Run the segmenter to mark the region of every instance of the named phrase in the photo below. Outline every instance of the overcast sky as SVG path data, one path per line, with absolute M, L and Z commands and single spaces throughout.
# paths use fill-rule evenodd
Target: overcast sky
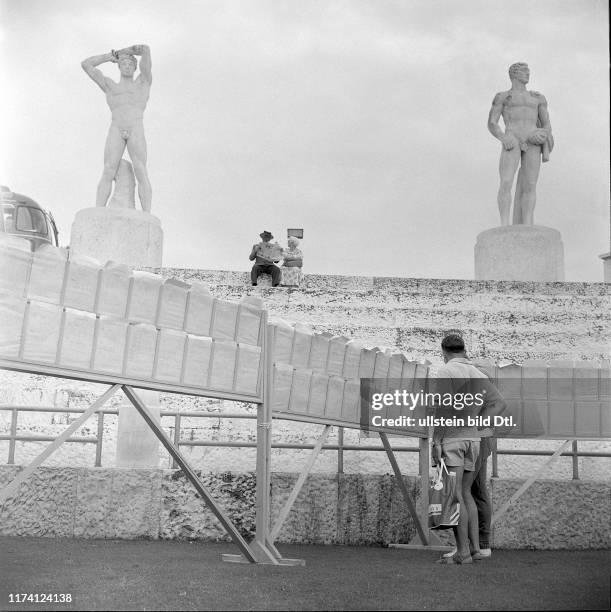
M 499 224 L 496 200 L 500 143 L 487 132 L 487 117 L 494 94 L 510 87 L 506 68 L 515 61 L 527 61 L 532 71 L 529 87 L 546 95 L 556 144 L 549 163 L 542 166 L 534 222 L 560 230 L 565 248 L 567 281 L 602 281 L 602 263 L 598 255 L 609 250 L 609 141 L 608 18 L 606 2 L 595 0 L 474 0 L 470 1 L 402 0 L 313 0 L 173 1 L 1 0 L 0 66 L 2 155 L 0 182 L 52 209 L 60 229 L 60 244 L 68 245 L 72 220 L 79 209 L 94 206 L 110 113 L 102 93 L 80 68 L 81 59 L 136 43 L 147 43 L 152 50 L 153 84 L 145 118 L 154 214 L 161 219 L 164 235 L 164 266 L 247 270 L 249 249 L 264 228 L 284 242 L 287 227 L 304 227 L 304 272 L 440 278 L 473 278 L 473 248 L 478 233 Z M 119 78 L 115 64 L 100 66 L 106 75 Z

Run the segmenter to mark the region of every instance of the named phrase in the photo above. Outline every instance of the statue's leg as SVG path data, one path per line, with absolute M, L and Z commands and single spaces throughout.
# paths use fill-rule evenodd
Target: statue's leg
M 522 178 L 520 206 L 522 211 L 522 223 L 526 225 L 534 225 L 534 210 L 536 202 L 536 188 L 541 162 L 541 147 L 537 145 L 529 144 L 527 151 L 523 153 L 521 170 L 523 174 Z
M 143 126 L 140 125 L 133 128 L 130 132 L 130 136 L 127 142 L 127 147 L 132 163 L 138 184 L 138 194 L 143 211 L 150 212 L 151 208 L 152 190 L 148 176 L 146 167 L 147 157 L 147 149 Z
M 96 206 L 105 206 L 111 193 L 112 183 L 114 179 L 126 145 L 125 140 L 121 137 L 120 132 L 114 125 L 111 125 L 107 136 L 104 153 L 104 169 L 97 189 L 96 202 Z
M 513 218 L 513 224 L 515 225 L 524 223 L 523 216 L 524 212 L 522 208 L 522 198 L 523 188 L 522 184 L 523 176 L 523 171 L 521 167 L 520 168 L 517 175 L 515 188 L 514 193 Z
M 502 149 L 499 165 L 500 185 L 497 199 L 501 220 L 501 226 L 509 225 L 509 221 L 511 205 L 511 190 L 514 178 L 520 159 L 520 149 L 516 145 L 513 149 L 509 150 Z

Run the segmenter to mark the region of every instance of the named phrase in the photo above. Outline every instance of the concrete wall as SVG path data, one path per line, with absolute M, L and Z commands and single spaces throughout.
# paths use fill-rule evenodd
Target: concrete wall
M 162 470 L 63 468 L 40 468 L 21 488 L 20 493 L 0 506 L 0 535 L 97 538 L 133 538 L 213 540 L 227 539 L 221 527 L 181 472 Z M 416 532 L 393 476 L 385 475 L 343 475 L 315 474 L 308 478 L 278 538 L 278 543 L 296 543 L 381 545 L 409 541 Z M 495 529 L 494 546 L 498 548 L 571 549 L 605 548 L 611 546 L 611 535 L 608 528 L 610 485 L 602 483 L 548 481 L 537 482 L 505 516 Z M 221 503 L 245 537 L 255 535 L 255 474 L 226 472 L 221 474 L 201 474 L 203 483 Z M 297 478 L 296 474 L 274 473 L 271 487 L 273 523 Z M 519 487 L 520 481 L 493 480 L 491 490 L 496 508 Z M 20 468 L 4 465 L 0 470 L 0 488 L 13 478 Z M 419 478 L 405 478 L 410 493 L 418 498 Z

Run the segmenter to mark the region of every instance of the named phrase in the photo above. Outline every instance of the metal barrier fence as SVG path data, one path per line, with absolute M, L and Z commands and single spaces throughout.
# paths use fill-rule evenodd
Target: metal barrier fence
M 217 412 L 161 410 L 160 418 L 174 418 L 174 428 L 173 443 L 178 446 L 200 446 L 233 448 L 246 447 L 256 448 L 256 442 L 244 442 L 193 440 L 181 440 L 182 418 L 235 418 L 256 420 L 256 414 Z M 55 406 L 22 406 L 0 405 L 0 410 L 11 411 L 10 434 L 0 434 L 0 441 L 9 441 L 7 464 L 15 464 L 15 442 L 36 442 L 53 441 L 56 437 L 33 434 L 17 434 L 19 412 L 62 413 L 82 414 L 85 410 L 78 408 L 59 408 Z M 94 467 L 102 467 L 102 451 L 105 415 L 118 415 L 120 410 L 108 408 L 97 411 L 97 435 L 88 437 L 70 437 L 67 442 L 96 445 L 95 461 Z M 321 449 L 337 451 L 337 473 L 344 473 L 344 451 L 385 451 L 384 446 L 368 445 L 344 445 L 344 427 L 338 426 L 338 444 L 324 444 Z M 498 477 L 498 455 L 550 456 L 555 452 L 551 450 L 519 449 L 498 449 L 495 439 L 492 454 L 492 477 Z M 579 451 L 578 440 L 573 440 L 571 451 L 564 452 L 559 455 L 572 458 L 572 480 L 579 480 L 579 465 L 578 461 L 580 457 L 593 457 L 610 458 L 611 453 L 598 451 Z M 315 444 L 303 444 L 274 442 L 272 448 L 299 450 L 313 449 Z M 404 452 L 419 452 L 419 446 L 409 446 L 399 445 L 393 447 L 393 451 Z M 174 461 L 172 468 L 178 467 Z

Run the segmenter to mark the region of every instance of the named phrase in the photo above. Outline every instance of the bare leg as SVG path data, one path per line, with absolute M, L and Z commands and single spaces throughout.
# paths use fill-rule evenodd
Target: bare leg
M 523 171 L 521 167 L 520 168 L 517 176 L 514 194 L 513 221 L 513 225 L 524 224 L 523 215 L 524 211 L 522 210 L 523 178 Z
M 460 505 L 460 514 L 458 526 L 453 529 L 456 541 L 456 545 L 459 556 L 464 559 L 470 556 L 469 543 L 469 522 L 468 509 L 464 501 L 463 492 L 463 477 L 464 469 L 461 465 L 460 467 L 448 467 L 448 471 L 456 473 L 456 494 L 457 500 Z
M 106 206 L 111 191 L 113 178 L 115 178 L 119 163 L 122 157 L 126 144 L 119 131 L 115 126 L 111 125 L 107 136 L 104 153 L 104 168 L 102 176 L 98 185 L 96 197 L 96 206 Z
M 127 144 L 127 148 L 131 159 L 138 184 L 138 194 L 143 211 L 150 212 L 151 208 L 152 194 L 152 188 L 148 176 L 146 167 L 147 157 L 147 150 L 143 127 L 140 125 L 132 128 Z
M 490 541 L 492 510 L 492 506 L 487 485 L 487 461 L 492 451 L 492 438 L 483 437 L 480 443 L 480 452 L 475 465 L 475 477 L 471 489 L 471 493 L 477 507 L 477 511 L 479 526 L 479 538 L 480 548 L 490 549 Z
M 474 553 L 480 551 L 479 536 L 479 524 L 477 506 L 471 492 L 471 488 L 475 475 L 475 471 L 464 471 L 462 481 L 462 495 L 465 506 L 467 510 L 468 518 L 468 538 L 470 542 L 470 552 Z M 462 519 L 462 507 L 461 509 L 461 521 Z
M 534 225 L 534 210 L 536 202 L 536 188 L 541 162 L 541 147 L 530 143 L 527 151 L 522 154 L 522 161 L 520 171 L 522 174 L 521 189 L 520 208 L 522 212 L 522 223 L 526 225 Z
M 497 199 L 501 220 L 501 226 L 509 225 L 509 221 L 511 205 L 511 190 L 514 178 L 520 159 L 520 148 L 514 145 L 514 148 L 509 150 L 502 149 L 500 159 L 499 165 L 500 185 Z

